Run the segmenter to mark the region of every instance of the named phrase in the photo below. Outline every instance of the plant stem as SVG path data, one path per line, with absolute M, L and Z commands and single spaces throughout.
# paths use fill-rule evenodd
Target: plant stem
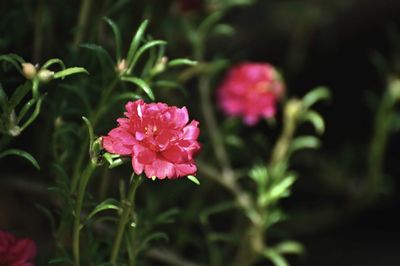
M 122 201 L 122 213 L 119 220 L 117 231 L 114 241 L 110 258 L 110 263 L 115 266 L 120 250 L 122 240 L 126 225 L 129 219 L 129 217 L 133 210 L 134 203 L 136 191 L 142 180 L 141 176 L 137 176 L 136 179 L 133 173 L 131 180 L 132 179 L 127 197 L 126 199 Z
M 73 230 L 73 252 L 75 264 L 75 266 L 79 266 L 80 264 L 80 248 L 79 241 L 80 243 L 81 218 L 81 214 L 83 203 L 86 188 L 89 180 L 96 166 L 93 162 L 90 162 L 83 173 L 80 180 L 78 195 L 76 203 L 74 223 Z
M 92 0 L 82 0 L 81 6 L 80 8 L 78 20 L 75 34 L 73 43 L 75 46 L 79 44 L 82 40 L 86 30 L 90 11 L 92 4 Z

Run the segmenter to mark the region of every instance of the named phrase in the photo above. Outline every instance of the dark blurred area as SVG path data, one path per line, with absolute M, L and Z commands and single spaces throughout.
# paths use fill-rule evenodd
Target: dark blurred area
M 357 207 L 348 211 L 347 207 L 354 199 L 354 192 L 366 173 L 368 166 L 367 155 L 372 134 L 377 103 L 386 88 L 389 76 L 400 76 L 400 0 L 258 0 L 254 5 L 231 9 L 223 20 L 237 30 L 234 36 L 210 38 L 208 57 L 227 57 L 231 62 L 248 61 L 271 62 L 282 71 L 290 96 L 301 96 L 314 87 L 321 85 L 327 86 L 332 91 L 332 101 L 317 107 L 325 119 L 327 129 L 322 138 L 322 148 L 316 151 L 299 153 L 293 160 L 293 167 L 300 173 L 292 197 L 284 200 L 283 205 L 290 219 L 272 233 L 272 241 L 282 235 L 289 235 L 303 243 L 307 252 L 302 258 L 293 258 L 292 265 L 322 266 L 393 266 L 400 265 L 400 219 L 398 214 L 400 203 L 399 183 L 400 133 L 395 131 L 389 138 L 384 163 L 384 171 L 387 182 L 376 200 L 366 207 Z M 79 62 L 79 52 L 69 57 L 73 49 L 71 28 L 75 23 L 80 1 L 21 1 L 2 0 L 0 4 L 0 54 L 14 52 L 33 62 L 42 62 L 50 56 L 64 58 L 67 63 Z M 46 198 L 42 195 L 43 187 L 19 182 L 18 176 L 28 176 L 32 182 L 40 180 L 51 180 L 46 171 L 37 174 L 27 163 L 9 158 L 0 161 L 0 228 L 12 228 L 21 234 L 34 235 L 45 246 L 48 223 L 43 215 L 36 213 L 33 202 L 46 203 Z M 104 15 L 112 17 L 121 27 L 126 41 L 143 17 L 151 18 L 150 31 L 152 35 L 172 42 L 167 50 L 173 56 L 189 56 L 190 51 L 185 45 L 182 33 L 165 32 L 165 28 L 172 27 L 174 16 L 178 16 L 176 1 L 151 0 L 147 1 L 128 1 L 118 9 L 110 10 L 106 9 L 111 1 L 98 1 L 93 10 L 92 29 L 84 38 L 103 42 L 106 47 L 111 45 L 98 21 Z M 44 147 L 36 147 L 30 135 L 39 140 L 45 124 L 43 115 L 25 134 L 14 141 L 12 146 L 25 148 L 29 151 L 38 150 L 39 159 L 43 162 L 46 157 Z M 45 30 L 40 40 L 34 38 L 35 17 L 40 16 L 39 12 L 48 12 L 47 20 L 41 21 Z M 181 9 L 192 12 L 187 15 L 195 22 L 205 11 L 192 11 L 192 5 L 182 5 Z M 377 57 L 385 59 L 384 69 L 376 63 Z M 187 101 L 196 105 L 198 98 L 190 97 Z M 306 133 L 312 130 L 304 125 L 299 131 Z M 340 180 L 344 180 L 347 191 L 341 190 Z M 14 188 L 4 186 L 9 180 L 13 180 Z M 39 2 L 46 8 L 40 10 L 36 8 Z M 22 193 L 26 189 L 32 190 L 29 195 Z M 29 220 L 29 227 L 20 222 Z M 258 129 L 248 129 L 249 135 Z

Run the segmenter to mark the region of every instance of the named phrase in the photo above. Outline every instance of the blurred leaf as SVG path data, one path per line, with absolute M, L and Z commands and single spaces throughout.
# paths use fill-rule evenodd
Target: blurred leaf
M 52 264 L 57 264 L 66 263 L 70 265 L 75 265 L 73 261 L 70 258 L 66 257 L 59 257 L 57 258 L 52 259 L 47 263 Z
M 274 201 L 280 198 L 285 197 L 287 196 L 290 189 L 290 188 L 295 181 L 296 180 L 296 176 L 293 174 L 289 174 L 281 181 L 273 185 L 273 186 L 268 193 L 269 194 L 268 199 L 268 201 Z
M 85 68 L 79 67 L 71 67 L 55 73 L 54 75 L 54 79 L 61 78 L 63 78 L 67 76 L 76 74 L 81 73 L 89 74 L 87 70 Z
M 81 44 L 80 47 L 94 51 L 99 57 L 101 61 L 101 59 L 104 59 L 109 62 L 107 63 L 111 66 L 114 67 L 115 65 L 111 56 L 110 55 L 103 47 L 96 44 L 91 43 L 87 43 L 85 44 Z
M 234 28 L 228 24 L 217 24 L 212 31 L 212 34 L 218 35 L 233 36 L 235 33 L 236 32 Z
M 173 217 L 180 213 L 180 210 L 177 208 L 173 208 L 171 209 L 166 211 L 157 216 L 154 220 L 154 224 L 158 224 L 169 223 L 175 222 L 174 221 Z
M 201 223 L 205 224 L 209 224 L 208 223 L 209 216 L 223 212 L 233 209 L 237 207 L 237 205 L 235 201 L 226 201 L 217 204 L 213 206 L 208 207 L 200 213 L 200 219 Z
M 130 66 L 133 61 L 134 57 L 139 46 L 142 38 L 146 29 L 148 25 L 148 20 L 144 20 L 139 27 L 131 42 L 129 50 L 127 56 L 127 65 Z
M 111 28 L 114 34 L 115 39 L 116 53 L 116 61 L 118 62 L 122 59 L 121 56 L 121 46 L 122 40 L 120 31 L 118 27 L 115 23 L 114 21 L 107 17 L 103 17 L 103 19 Z
M 188 59 L 184 59 L 180 58 L 182 59 L 175 59 L 168 62 L 167 65 L 168 67 L 185 66 L 194 66 L 198 64 L 198 63 L 199 62 Z
M 16 120 L 16 124 L 18 124 L 23 118 L 26 114 L 31 108 L 32 107 L 33 107 L 37 100 L 38 99 L 30 99 L 22 108 L 18 115 L 17 119 Z
M 303 254 L 304 252 L 304 248 L 302 244 L 296 241 L 284 241 L 282 242 L 281 242 L 273 248 L 279 253 L 282 254 Z
M 6 112 L 7 108 L 8 100 L 8 98 L 0 82 L 0 107 L 3 112 Z
M 191 181 L 197 185 L 200 185 L 200 181 L 194 176 L 192 175 L 188 175 L 187 178 Z
M 177 89 L 183 93 L 183 95 L 187 96 L 187 92 L 181 84 L 175 81 L 167 80 L 158 80 L 153 83 L 154 87 L 158 87 L 168 89 Z
M 148 96 L 150 99 L 154 101 L 155 99 L 154 95 L 151 89 L 146 82 L 141 79 L 133 77 L 124 77 L 124 76 L 120 78 L 122 79 L 120 80 L 124 81 L 129 82 L 134 84 L 141 88 Z
M 51 232 L 54 233 L 55 231 L 56 225 L 55 221 L 54 216 L 49 209 L 37 203 L 34 203 L 35 207 L 38 209 L 46 216 L 50 223 L 51 228 Z
M 141 99 L 141 96 L 135 93 L 131 92 L 125 92 L 127 93 L 122 93 L 117 95 L 113 98 L 113 102 L 121 101 L 121 100 L 125 102 L 128 101 L 134 101 L 138 99 Z
M 88 221 L 93 217 L 100 212 L 108 210 L 119 210 L 120 206 L 120 204 L 117 200 L 109 198 L 110 199 L 107 199 L 98 204 L 89 214 L 86 219 L 86 221 Z
M 316 149 L 320 147 L 320 140 L 314 136 L 299 136 L 301 137 L 296 137 L 292 142 L 289 149 L 289 153 L 291 154 L 301 149 Z
M 264 257 L 265 257 L 271 261 L 275 266 L 289 266 L 289 264 L 284 257 L 275 250 L 270 248 L 267 248 L 263 253 Z
M 313 105 L 318 102 L 322 100 L 325 100 L 330 99 L 331 95 L 329 90 L 328 89 L 328 88 L 322 86 L 313 89 L 309 92 L 303 97 L 302 102 L 304 109 L 308 109 Z
M 40 170 L 40 167 L 38 163 L 34 158 L 34 157 L 27 152 L 21 150 L 15 149 L 10 149 L 0 153 L 0 158 L 11 155 L 15 155 L 24 158 L 30 162 L 36 169 Z
M 311 123 L 314 127 L 318 134 L 323 134 L 325 130 L 325 124 L 323 119 L 320 114 L 314 111 L 310 110 L 308 110 L 302 117 L 305 122 L 307 121 Z
M 143 249 L 147 247 L 147 246 L 150 242 L 151 241 L 158 239 L 164 239 L 167 243 L 169 240 L 169 239 L 168 235 L 162 232 L 157 232 L 150 234 L 150 235 L 143 239 L 139 248 L 139 249 Z
M 223 12 L 218 11 L 212 13 L 202 21 L 198 28 L 198 33 L 203 36 L 206 36 L 207 34 L 216 23 L 222 18 L 223 14 Z

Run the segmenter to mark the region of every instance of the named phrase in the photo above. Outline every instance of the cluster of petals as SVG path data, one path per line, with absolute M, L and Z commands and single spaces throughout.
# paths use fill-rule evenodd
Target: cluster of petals
M 36 246 L 34 242 L 30 239 L 18 239 L 13 235 L 7 232 L 0 230 L 0 266 L 33 266 L 32 261 L 36 255 Z
M 142 100 L 138 100 L 134 102 L 128 102 L 125 107 L 126 108 L 125 117 L 117 120 L 119 125 L 108 133 L 108 135 L 103 137 L 102 145 L 109 152 L 115 154 L 131 156 L 134 172 L 139 175 L 143 173 L 149 178 L 170 179 L 195 174 L 197 169 L 195 164 L 194 157 L 199 150 L 200 146 L 197 140 L 199 133 L 198 122 L 194 120 L 189 123 L 189 117 L 186 107 L 180 108 L 162 103 L 146 103 Z
M 218 103 L 227 115 L 243 117 L 244 122 L 249 125 L 253 125 L 258 122 L 260 118 L 271 118 L 275 116 L 277 102 L 284 92 L 285 88 L 284 84 L 275 68 L 271 64 L 261 63 L 245 62 L 232 67 L 228 72 L 218 90 Z

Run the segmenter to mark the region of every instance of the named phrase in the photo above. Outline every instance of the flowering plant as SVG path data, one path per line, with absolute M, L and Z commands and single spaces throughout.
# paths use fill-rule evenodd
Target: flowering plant
M 34 242 L 30 239 L 18 239 L 13 235 L 9 233 L 4 231 L 0 231 L 0 265 L 13 266 L 31 266 L 35 265 L 32 262 L 36 255 L 36 246 Z

